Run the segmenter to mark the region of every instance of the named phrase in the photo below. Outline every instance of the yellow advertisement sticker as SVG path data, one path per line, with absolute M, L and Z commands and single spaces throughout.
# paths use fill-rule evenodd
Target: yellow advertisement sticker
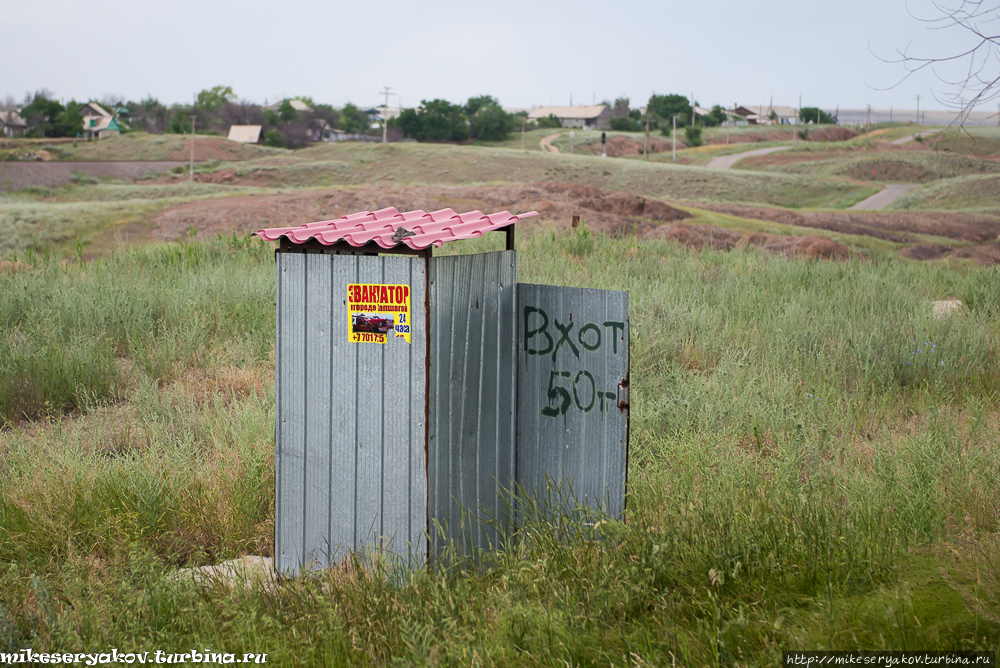
M 349 322 L 349 341 L 356 343 L 366 342 L 384 344 L 390 338 L 403 339 L 410 344 L 410 287 L 406 285 L 372 284 L 347 284 L 347 298 Z

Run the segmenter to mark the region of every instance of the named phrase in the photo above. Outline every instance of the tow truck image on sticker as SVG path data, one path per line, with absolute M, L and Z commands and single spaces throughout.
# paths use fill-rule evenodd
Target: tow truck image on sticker
M 368 284 L 348 284 L 347 299 L 349 322 L 349 341 L 356 343 L 386 343 L 389 338 L 401 338 L 410 343 L 410 289 L 408 285 Z

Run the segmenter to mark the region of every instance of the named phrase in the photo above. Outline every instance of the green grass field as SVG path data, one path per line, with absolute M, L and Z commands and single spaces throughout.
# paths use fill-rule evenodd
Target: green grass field
M 101 261 L 67 263 L 29 253 L 0 272 L 0 415 L 11 421 L 0 434 L 0 651 L 110 647 L 269 653 L 270 663 L 353 665 L 774 665 L 783 649 L 1000 649 L 1000 415 L 997 411 L 1000 271 L 892 260 L 828 263 L 770 257 L 753 251 L 691 253 L 675 245 L 572 233 L 537 235 L 520 243 L 521 281 L 629 290 L 633 326 L 633 402 L 628 523 L 603 525 L 600 537 L 540 521 L 523 526 L 509 549 L 464 566 L 406 573 L 381 560 L 267 587 L 229 588 L 172 579 L 177 568 L 270 551 L 273 531 L 273 406 L 274 266 L 270 245 L 244 239 L 124 249 Z M 931 300 L 959 296 L 967 306 L 949 319 L 932 317 Z M 445 253 L 495 249 L 500 238 L 452 244 Z

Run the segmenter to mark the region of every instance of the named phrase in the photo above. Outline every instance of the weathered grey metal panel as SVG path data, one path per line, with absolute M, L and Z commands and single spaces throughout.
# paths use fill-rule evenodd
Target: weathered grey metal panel
M 428 471 L 432 553 L 437 554 L 451 542 L 463 550 L 495 547 L 499 538 L 494 527 L 480 525 L 469 518 L 502 516 L 513 504 L 508 492 L 514 488 L 516 421 L 516 252 L 507 252 L 432 258 L 431 263 L 430 295 L 431 321 L 430 421 L 428 439 Z M 444 535 L 439 534 L 436 525 L 444 527 Z
M 306 373 L 304 405 L 305 421 L 304 501 L 305 505 L 304 530 L 304 561 L 311 563 L 326 563 L 327 559 L 331 506 L 330 489 L 331 463 L 331 447 L 309 447 L 309 443 L 329 444 L 331 440 L 331 402 L 333 377 L 331 365 L 332 357 L 331 336 L 334 323 L 331 312 L 332 264 L 327 256 L 316 254 L 305 255 L 306 282 L 305 287 L 305 359 L 309 367 Z
M 385 548 L 416 563 L 424 561 L 426 553 L 426 471 L 424 466 L 426 406 L 426 264 L 423 258 L 289 253 L 278 253 L 278 338 L 276 360 L 276 566 L 283 574 L 295 575 L 301 567 L 318 568 L 339 560 L 351 552 Z M 410 285 L 411 343 L 392 339 L 384 344 L 349 342 L 347 288 L 350 283 L 393 283 Z
M 618 517 L 623 513 L 627 457 L 629 341 L 627 292 L 519 284 L 517 300 L 518 320 L 518 376 L 517 479 L 520 486 L 540 500 L 547 497 L 546 476 L 564 492 L 571 488 L 576 502 Z
M 303 543 L 304 501 L 302 490 L 305 467 L 305 375 L 303 371 L 306 364 L 305 332 L 306 256 L 299 254 L 277 254 L 276 422 L 276 494 L 275 561 L 278 571 L 291 572 L 304 557 Z
M 356 383 L 344 381 L 357 378 L 358 358 L 357 344 L 349 342 L 342 334 L 347 318 L 345 300 L 348 284 L 357 282 L 358 270 L 357 256 L 341 255 L 331 259 L 333 282 L 331 302 L 333 317 L 332 355 L 331 412 L 331 490 L 337 490 L 338 502 L 332 502 L 328 533 L 331 562 L 338 562 L 357 547 L 355 498 L 357 494 L 357 481 L 358 389 Z

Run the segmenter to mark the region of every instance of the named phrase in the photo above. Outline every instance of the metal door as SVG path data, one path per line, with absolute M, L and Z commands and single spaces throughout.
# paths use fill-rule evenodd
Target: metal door
M 619 518 L 624 511 L 629 419 L 629 339 L 628 294 L 623 292 L 518 283 L 517 303 L 518 321 L 518 371 L 517 480 L 520 488 L 541 501 L 558 493 L 562 502 L 571 489 L 571 501 Z
M 516 416 L 516 329 L 515 325 L 516 251 L 432 258 L 430 262 L 431 349 L 428 463 L 431 553 L 438 556 L 451 545 L 464 554 L 497 546 L 513 501 L 509 496 L 514 487 Z
M 426 262 L 424 258 L 293 252 L 278 252 L 277 259 L 276 436 L 275 563 L 279 573 L 294 576 L 302 568 L 320 568 L 339 561 L 350 553 L 385 550 L 419 564 L 426 556 L 427 498 L 425 453 L 426 431 Z M 404 334 L 394 326 L 387 335 L 388 321 L 400 311 L 405 287 L 408 325 Z M 358 336 L 351 313 L 367 310 L 363 336 Z M 363 294 L 372 305 L 350 301 L 354 286 L 367 286 Z

